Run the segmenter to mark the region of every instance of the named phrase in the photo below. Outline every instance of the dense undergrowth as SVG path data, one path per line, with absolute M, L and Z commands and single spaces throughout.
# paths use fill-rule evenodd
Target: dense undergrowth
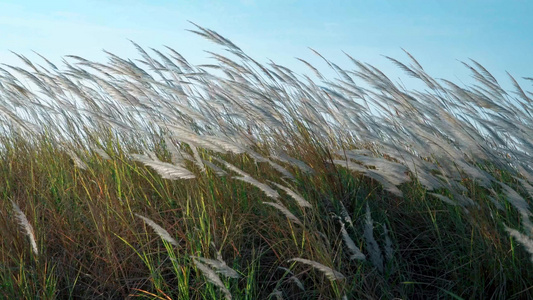
M 0 146 L 0 233 L 0 294 L 2 298 L 75 299 L 269 299 L 533 299 L 533 228 L 529 204 L 533 196 L 531 93 L 516 85 L 515 94 L 501 89 L 496 79 L 475 61 L 471 69 L 479 84 L 467 88 L 430 77 L 412 57 L 412 66 L 390 59 L 412 76 L 428 84 L 426 92 L 408 91 L 396 85 L 377 69 L 353 60 L 358 70 L 346 70 L 324 59 L 340 78 L 329 80 L 306 62 L 320 83 L 275 64 L 261 65 L 215 32 L 199 27 L 197 33 L 225 47 L 233 59 L 214 53 L 217 65 L 192 66 L 172 48 L 168 56 L 154 49 L 155 58 L 137 46 L 143 59 L 136 63 L 111 55 L 106 65 L 71 56 L 62 70 L 49 62 L 46 69 L 20 56 L 28 69 L 6 66 L 0 70 L 0 107 L 3 130 Z

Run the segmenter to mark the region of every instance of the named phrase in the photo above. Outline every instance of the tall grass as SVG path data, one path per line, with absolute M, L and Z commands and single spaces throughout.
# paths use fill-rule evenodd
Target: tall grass
M 61 69 L 44 59 L 45 67 L 19 55 L 26 68 L 3 65 L 0 69 L 0 178 L 0 218 L 0 294 L 2 298 L 85 299 L 133 298 L 164 299 L 364 299 L 391 298 L 416 299 L 456 298 L 533 299 L 531 199 L 533 180 L 533 94 L 523 89 L 512 76 L 515 91 L 505 91 L 488 71 L 475 61 L 466 63 L 477 83 L 471 86 L 461 86 L 449 81 L 433 79 L 411 55 L 409 65 L 390 57 L 390 61 L 428 86 L 423 92 L 404 89 L 374 67 L 348 56 L 355 66 L 341 67 L 318 54 L 339 77 L 329 79 L 303 59 L 318 81 L 274 63 L 261 64 L 216 32 L 196 25 L 194 32 L 220 45 L 227 55 L 213 53 L 214 64 L 193 66 L 174 49 L 146 51 L 134 43 L 142 58 L 134 61 L 110 54 L 106 65 L 67 55 Z

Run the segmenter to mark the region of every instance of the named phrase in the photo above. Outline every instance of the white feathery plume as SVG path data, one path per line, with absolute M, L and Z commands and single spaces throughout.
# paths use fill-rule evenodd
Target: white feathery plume
M 273 189 L 269 186 L 263 183 L 262 183 L 255 179 L 250 176 L 240 177 L 242 176 L 234 176 L 233 178 L 249 183 L 255 186 L 261 190 L 269 197 L 273 199 L 277 199 L 280 197 L 279 196 L 278 192 Z
M 389 235 L 389 233 L 386 224 L 383 224 L 384 233 L 385 237 L 385 244 L 384 248 L 385 258 L 388 260 L 386 261 L 391 261 L 393 257 L 394 251 L 392 244 L 392 241 Z
M 172 124 L 167 124 L 159 123 L 159 125 L 167 128 L 173 133 L 175 137 L 181 141 L 200 147 L 220 153 L 224 153 L 228 151 L 232 151 L 238 154 L 242 153 L 243 150 L 234 145 L 230 142 L 225 142 L 219 138 L 212 136 L 200 136 L 188 129 L 184 127 L 178 125 Z
M 358 172 L 379 182 L 383 185 L 384 189 L 400 197 L 404 196 L 403 195 L 402 191 L 397 188 L 395 184 L 400 184 L 406 181 L 402 180 L 408 178 L 403 176 L 399 178 L 390 174 L 386 171 L 379 172 L 365 168 L 365 167 L 347 160 L 332 160 L 333 163 L 347 168 L 353 171 Z
M 343 217 L 344 219 L 344 221 L 348 223 L 352 229 L 354 228 L 353 221 L 344 205 L 342 201 L 337 202 L 340 204 L 341 211 L 340 211 L 342 219 Z
M 434 193 L 428 193 L 428 195 L 430 195 L 436 198 L 437 198 L 443 202 L 449 204 L 453 206 L 457 206 L 458 204 L 458 203 L 443 195 Z
M 264 202 L 262 203 L 273 207 L 277 209 L 281 212 L 290 220 L 295 223 L 299 225 L 303 225 L 299 219 L 295 216 L 284 206 L 280 203 L 266 202 Z
M 374 166 L 378 170 L 388 170 L 391 172 L 404 173 L 409 169 L 405 165 L 387 160 L 383 158 L 378 157 L 374 157 L 357 154 L 353 151 L 348 150 L 344 153 L 341 151 L 337 152 L 337 154 L 342 155 L 346 155 L 347 158 L 357 161 L 362 162 L 366 166 Z
M 395 186 L 397 185 L 393 182 L 395 178 L 383 172 L 379 173 L 373 170 L 367 170 L 364 174 L 364 175 L 373 179 L 377 181 L 382 185 L 384 189 L 400 197 L 403 197 L 403 193 L 400 189 Z
M 357 172 L 365 173 L 368 169 L 367 169 L 363 166 L 362 166 L 351 161 L 345 160 L 340 160 L 334 159 L 336 160 L 332 160 L 333 163 L 349 169 L 350 170 Z
M 206 136 L 206 139 L 222 148 L 227 151 L 232 152 L 235 154 L 241 154 L 247 152 L 244 148 L 240 146 L 236 143 L 232 141 L 228 138 L 223 138 L 216 136 Z
M 171 236 L 165 229 L 160 226 L 150 219 L 139 214 L 135 213 L 136 216 L 140 218 L 148 225 L 164 240 L 177 247 L 179 246 L 178 242 L 173 238 Z
M 73 161 L 76 167 L 81 168 L 79 169 L 87 170 L 87 165 L 77 156 L 75 152 L 69 149 L 66 149 L 66 152 L 70 157 Z
M 503 205 L 495 198 L 491 196 L 487 196 L 488 199 L 494 204 L 496 208 L 503 211 L 504 209 Z
M 326 266 L 317 262 L 306 259 L 300 258 L 294 258 L 289 260 L 288 261 L 288 262 L 292 262 L 294 261 L 306 264 L 311 266 L 324 273 L 329 280 L 332 281 L 337 280 L 341 280 L 345 278 L 345 276 L 341 273 L 332 269 L 332 268 Z
M 172 140 L 167 136 L 165 136 L 165 141 L 167 148 L 171 155 L 171 160 L 174 164 L 178 165 L 182 165 L 184 159 L 188 160 L 193 161 L 193 157 L 189 155 L 189 154 L 185 152 L 181 152 Z
M 203 164 L 207 166 L 212 169 L 215 173 L 215 174 L 219 176 L 223 176 L 227 174 L 228 173 L 216 165 L 212 163 L 211 162 L 206 160 L 202 160 Z
M 280 184 L 270 181 L 268 181 L 277 187 L 283 190 L 290 196 L 295 200 L 300 207 L 304 207 L 311 208 L 312 206 L 311 204 L 300 195 L 294 191 Z
M 533 224 L 529 218 L 529 217 L 527 214 L 521 213 L 522 220 L 522 224 L 527 231 L 526 231 L 529 237 L 533 237 Z
M 169 150 L 172 156 L 172 162 L 175 164 L 183 167 L 183 160 L 188 160 L 193 162 L 199 166 L 203 172 L 205 169 L 205 165 L 213 169 L 214 173 L 219 176 L 223 176 L 227 174 L 224 170 L 219 167 L 211 162 L 200 158 L 196 147 L 192 144 L 191 148 L 193 151 L 194 157 L 189 154 L 185 152 L 180 152 L 176 146 L 172 142 L 168 137 L 167 139 L 167 143 L 169 146 Z
M 162 177 L 166 179 L 174 180 L 179 179 L 190 179 L 195 178 L 195 175 L 187 169 L 171 164 L 152 159 L 143 155 L 137 154 L 132 154 L 133 159 L 142 163 L 147 166 L 152 168 Z
M 267 159 L 266 162 L 267 162 L 276 170 L 282 174 L 283 174 L 284 177 L 293 180 L 295 180 L 294 176 L 286 169 L 280 165 L 272 161 Z
M 175 135 L 176 138 L 183 142 L 190 144 L 191 146 L 195 146 L 200 147 L 220 153 L 222 153 L 226 152 L 226 151 L 217 145 L 215 145 L 209 141 L 204 137 L 200 136 L 197 135 L 192 132 L 186 132 L 188 133 L 183 133 L 180 135 Z
M 524 176 L 529 182 L 533 183 L 533 173 L 530 173 L 530 171 L 520 164 L 518 164 L 517 167 L 517 169 L 523 177 Z
M 241 277 L 237 272 L 228 266 L 227 265 L 222 259 L 222 258 L 218 252 L 217 254 L 217 260 L 210 259 L 201 257 L 197 257 L 191 256 L 191 257 L 212 268 L 218 273 L 231 278 L 237 279 Z
M 103 149 L 96 147 L 94 147 L 92 148 L 94 152 L 95 152 L 103 158 L 107 160 L 111 160 L 111 158 Z
M 350 257 L 351 260 L 365 260 L 366 257 L 356 245 L 349 235 L 345 227 L 344 223 L 340 220 L 341 227 L 341 231 L 342 237 L 347 247 L 350 251 L 352 255 Z
M 147 157 L 153 160 L 159 161 L 157 160 L 159 160 L 156 153 L 153 151 L 145 149 L 144 152 L 145 152 Z
M 191 144 L 192 153 L 193 151 L 193 156 L 195 160 L 195 162 L 202 172 L 205 172 L 206 170 L 202 160 L 200 156 L 196 146 L 192 145 Z
M 526 251 L 532 256 L 530 258 L 533 263 L 533 239 L 532 239 L 516 230 L 508 227 L 504 225 L 504 229 L 512 236 L 521 244 L 525 247 Z
M 289 156 L 285 153 L 281 151 L 277 151 L 279 152 L 275 154 L 270 156 L 271 157 L 278 160 L 288 163 L 297 167 L 303 171 L 303 172 L 311 174 L 315 171 L 305 163 L 304 162 Z
M 373 222 L 370 211 L 369 205 L 367 203 L 366 208 L 366 214 L 364 231 L 364 235 L 367 245 L 368 250 L 372 264 L 377 268 L 380 273 L 383 273 L 383 256 L 380 249 L 378 244 L 373 235 Z
M 230 292 L 223 283 L 218 275 L 212 269 L 193 258 L 194 263 L 196 267 L 200 270 L 207 279 L 210 282 L 216 286 L 220 288 L 225 295 L 226 300 L 231 300 L 232 296 Z
M 514 178 L 518 180 L 526 191 L 530 196 L 532 199 L 533 197 L 533 186 L 532 186 L 525 180 L 521 178 L 514 176 Z
M 219 158 L 213 156 L 212 159 L 213 159 L 223 164 L 229 169 L 235 172 L 244 177 L 251 177 L 250 175 L 236 167 L 228 162 L 225 161 Z
M 505 194 L 507 197 L 507 201 L 513 205 L 519 212 L 528 216 L 532 215 L 531 214 L 528 203 L 527 202 L 520 194 L 510 187 L 504 183 L 500 182 L 498 182 L 502 187 L 504 190 Z
M 28 237 L 29 238 L 32 249 L 35 255 L 38 255 L 38 250 L 35 236 L 34 231 L 32 226 L 29 222 L 25 215 L 16 203 L 12 200 L 11 200 L 15 216 L 20 226 Z

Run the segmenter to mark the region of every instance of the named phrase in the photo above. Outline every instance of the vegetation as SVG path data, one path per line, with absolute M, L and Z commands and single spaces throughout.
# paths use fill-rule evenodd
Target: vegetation
M 383 299 L 533 299 L 533 228 L 529 204 L 533 197 L 533 94 L 522 89 L 511 76 L 516 92 L 504 91 L 493 76 L 474 60 L 468 65 L 478 83 L 467 87 L 430 77 L 411 56 L 411 66 L 391 58 L 392 62 L 427 85 L 426 91 L 411 91 L 395 84 L 376 68 L 353 59 L 356 70 L 345 69 L 323 58 L 339 77 L 329 80 L 305 60 L 316 80 L 276 64 L 261 65 L 219 34 L 198 26 L 194 32 L 222 46 L 229 54 L 212 53 L 217 64 L 193 66 L 171 48 L 168 55 L 153 49 L 152 56 L 136 45 L 143 60 L 126 60 L 109 53 L 109 63 L 102 64 L 69 55 L 62 70 L 43 58 L 48 67 L 37 65 L 20 55 L 27 68 L 4 66 L 0 70 L 0 112 L 2 128 L 0 154 L 0 294 L 2 298 L 77 299 Z

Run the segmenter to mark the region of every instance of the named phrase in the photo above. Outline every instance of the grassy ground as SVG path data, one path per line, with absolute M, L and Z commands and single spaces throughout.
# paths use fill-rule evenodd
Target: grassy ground
M 0 294 L 2 298 L 79 299 L 386 299 L 533 299 L 533 247 L 529 205 L 533 196 L 531 95 L 516 84 L 516 95 L 502 90 L 487 70 L 473 62 L 473 72 L 480 85 L 463 87 L 430 78 L 414 59 L 411 67 L 394 60 L 404 71 L 428 84 L 427 92 L 408 91 L 395 85 L 378 70 L 354 60 L 357 71 L 344 70 L 327 60 L 340 77 L 329 81 L 310 65 L 321 84 L 296 75 L 280 65 L 260 66 L 236 46 L 214 32 L 198 26 L 198 33 L 224 46 L 237 60 L 215 54 L 217 65 L 191 66 L 173 49 L 168 56 L 156 51 L 153 58 L 138 47 L 143 59 L 137 64 L 111 55 L 109 65 L 96 64 L 73 56 L 62 71 L 50 64 L 46 69 L 24 59 L 29 70 L 5 67 L 0 79 L 3 134 L 0 140 L 0 233 Z

